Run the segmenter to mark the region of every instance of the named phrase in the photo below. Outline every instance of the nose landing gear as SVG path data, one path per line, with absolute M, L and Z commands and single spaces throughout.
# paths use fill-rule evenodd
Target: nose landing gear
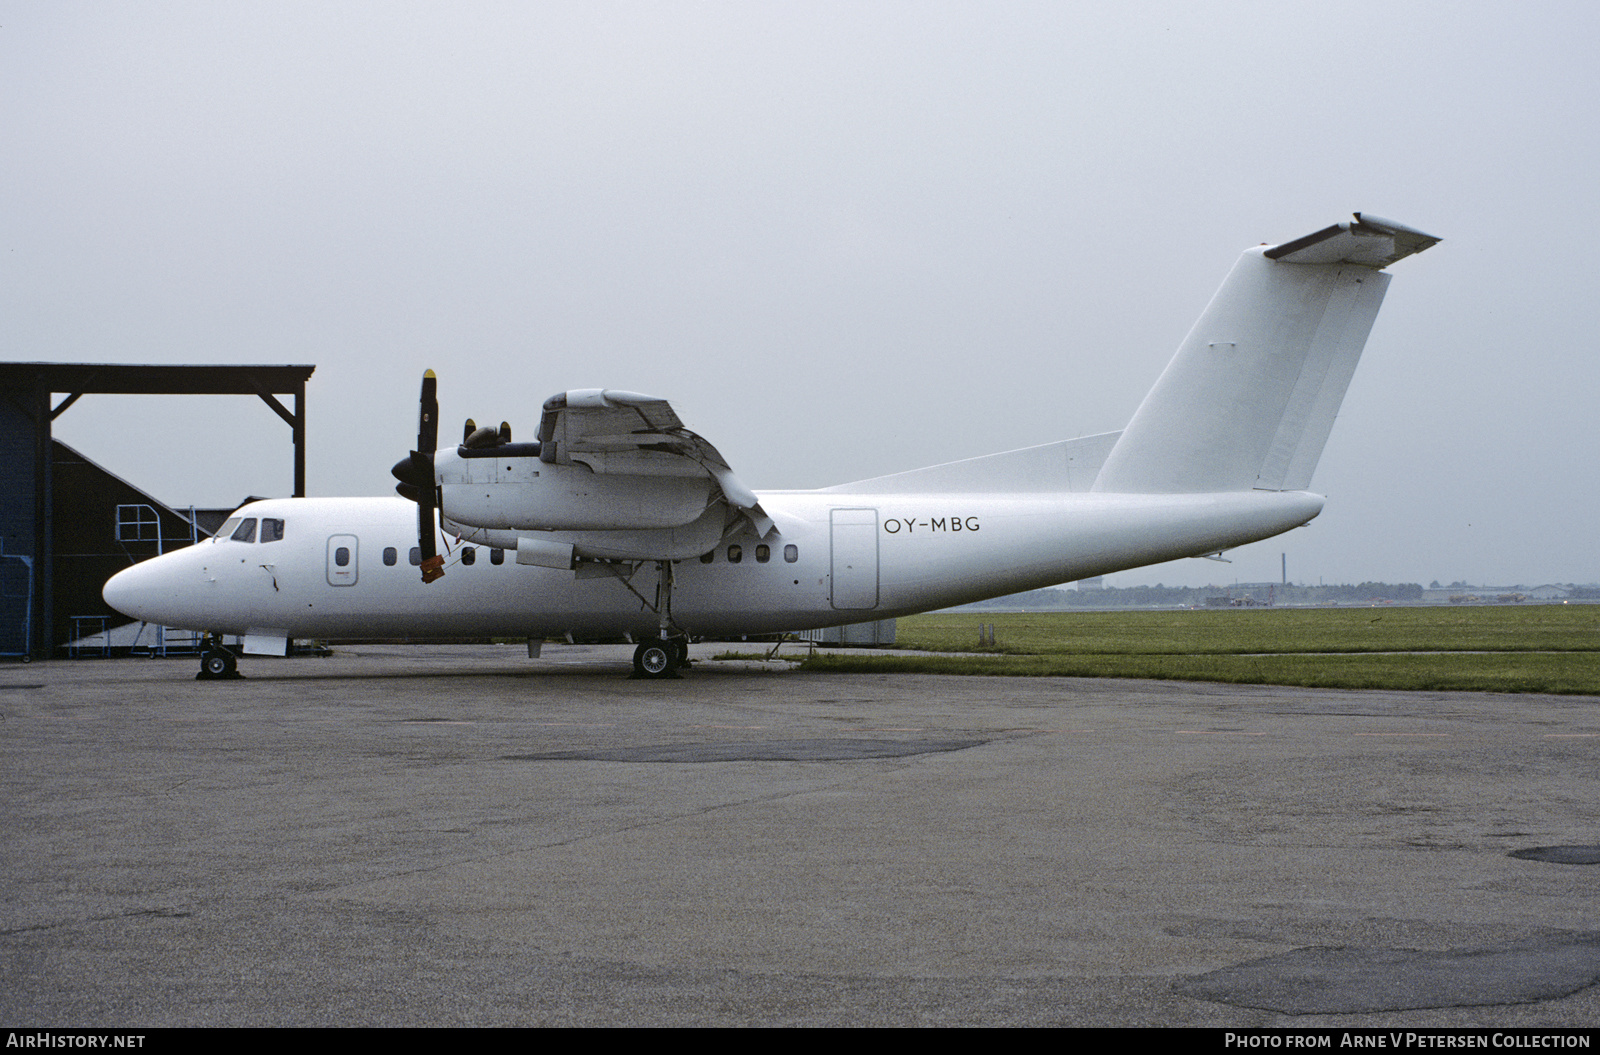
M 219 635 L 208 635 L 200 656 L 201 664 L 200 670 L 196 675 L 196 680 L 221 680 L 242 678 L 237 669 L 237 656 L 223 645 Z

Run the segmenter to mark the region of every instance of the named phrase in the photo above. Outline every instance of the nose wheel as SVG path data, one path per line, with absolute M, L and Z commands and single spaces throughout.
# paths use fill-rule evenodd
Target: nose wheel
M 200 671 L 196 674 L 196 680 L 213 680 L 238 679 L 242 677 L 237 671 L 237 656 L 223 645 L 216 636 L 209 637 L 200 657 L 201 661 Z

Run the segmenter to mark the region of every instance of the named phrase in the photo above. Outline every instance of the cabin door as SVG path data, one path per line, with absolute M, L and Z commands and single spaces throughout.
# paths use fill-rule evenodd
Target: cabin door
M 339 534 L 330 537 L 327 544 L 327 581 L 332 586 L 351 586 L 356 584 L 358 576 L 358 541 L 356 536 L 348 534 Z
M 877 511 L 873 509 L 833 509 L 831 514 L 831 602 L 835 610 L 867 610 L 878 606 L 878 544 Z

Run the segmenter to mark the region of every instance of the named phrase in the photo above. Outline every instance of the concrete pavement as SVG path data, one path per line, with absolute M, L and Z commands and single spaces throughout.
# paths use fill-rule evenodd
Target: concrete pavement
M 816 675 L 700 660 L 681 682 L 627 680 L 628 649 L 548 646 L 539 661 L 515 647 L 350 647 L 327 659 L 244 660 L 242 682 L 195 682 L 193 661 L 104 660 L 0 666 L 0 1021 L 17 1026 L 551 1024 L 1600 1026 L 1600 867 L 1510 857 L 1532 847 L 1600 845 L 1600 698 L 1334 691 L 1109 680 Z

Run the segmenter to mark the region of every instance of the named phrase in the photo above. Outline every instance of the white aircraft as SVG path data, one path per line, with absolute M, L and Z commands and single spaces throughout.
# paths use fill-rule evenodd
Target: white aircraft
M 545 636 L 634 639 L 637 676 L 675 677 L 690 637 L 777 633 L 901 616 L 1180 558 L 1214 554 L 1301 526 L 1319 514 L 1325 499 L 1306 490 L 1389 282 L 1383 268 L 1439 240 L 1394 222 L 1356 213 L 1355 218 L 1293 241 L 1246 250 L 1126 429 L 809 491 L 751 492 L 712 445 L 685 427 L 664 399 L 617 390 L 573 390 L 546 401 L 536 443 L 511 443 L 510 430 L 467 427 L 462 445 L 439 451 L 433 372 L 424 377 L 418 449 L 394 467 L 405 498 L 268 499 L 241 507 L 210 541 L 137 564 L 111 578 L 103 592 L 111 607 L 146 622 L 210 632 L 202 676 L 234 676 L 235 656 L 220 635 L 240 635 L 245 654 L 283 654 L 291 638 L 526 636 L 532 656 Z

